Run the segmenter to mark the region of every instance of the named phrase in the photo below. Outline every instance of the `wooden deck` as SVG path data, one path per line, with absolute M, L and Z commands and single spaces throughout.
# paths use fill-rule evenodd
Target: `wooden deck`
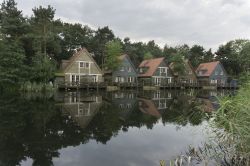
M 57 85 L 58 88 L 67 90 L 70 89 L 93 89 L 97 90 L 101 89 L 105 90 L 110 88 L 111 87 L 117 87 L 113 89 L 144 89 L 144 87 L 148 87 L 148 88 L 153 90 L 156 89 L 209 89 L 237 89 L 240 87 L 236 86 L 230 86 L 230 84 L 209 84 L 189 83 L 172 83 L 156 85 L 156 84 L 135 83 L 109 83 L 105 82 L 99 83 L 95 83 L 91 82 L 93 83 L 81 83 L 83 84 L 77 83 L 61 83 Z

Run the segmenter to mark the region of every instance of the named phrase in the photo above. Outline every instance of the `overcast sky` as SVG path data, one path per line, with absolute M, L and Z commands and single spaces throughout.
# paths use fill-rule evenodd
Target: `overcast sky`
M 197 44 L 203 45 L 207 49 L 211 47 L 215 52 L 219 45 L 233 39 L 240 38 L 249 38 L 250 32 L 250 0 L 16 0 L 19 9 L 23 10 L 23 15 L 32 15 L 32 7 L 41 5 L 43 6 L 52 5 L 56 10 L 56 17 L 68 22 L 77 22 L 86 24 L 93 28 L 108 26 L 113 30 L 116 35 L 122 38 L 129 37 L 133 41 L 142 41 L 146 42 L 150 40 L 155 40 L 155 42 L 161 46 L 166 44 L 173 46 L 186 43 L 190 45 Z

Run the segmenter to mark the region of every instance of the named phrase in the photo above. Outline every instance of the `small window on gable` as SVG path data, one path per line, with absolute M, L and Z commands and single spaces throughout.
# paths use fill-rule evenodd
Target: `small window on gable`
M 79 62 L 80 69 L 81 68 L 89 68 L 89 62 Z
M 124 68 L 123 65 L 120 69 L 120 71 L 124 71 Z
M 166 71 L 166 69 L 164 68 L 160 68 L 160 73 L 165 73 Z
M 218 72 L 216 70 L 215 75 L 218 75 Z
M 128 72 L 131 72 L 132 71 L 131 67 L 128 67 Z
M 223 75 L 224 74 L 222 70 L 220 74 L 221 75 Z

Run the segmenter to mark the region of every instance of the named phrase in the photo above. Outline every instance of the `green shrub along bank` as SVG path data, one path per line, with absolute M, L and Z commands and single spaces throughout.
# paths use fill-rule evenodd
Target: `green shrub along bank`
M 221 106 L 219 110 L 215 113 L 215 117 L 213 121 L 213 124 L 217 127 L 224 130 L 225 134 L 222 138 L 228 142 L 229 144 L 234 145 L 234 153 L 242 157 L 244 157 L 249 158 L 250 154 L 250 79 L 248 79 L 238 92 L 236 96 L 230 97 L 226 97 L 220 100 L 220 104 Z
M 56 90 L 57 88 L 52 85 L 54 84 L 46 83 L 48 84 L 43 83 L 39 83 L 33 82 L 35 83 L 28 82 L 26 82 L 22 85 L 21 86 L 20 90 L 23 92 L 48 92 L 48 91 L 50 92 Z

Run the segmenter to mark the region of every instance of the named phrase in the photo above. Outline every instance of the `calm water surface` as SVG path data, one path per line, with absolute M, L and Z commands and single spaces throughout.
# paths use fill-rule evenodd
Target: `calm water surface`
M 66 166 L 67 165 L 76 166 L 80 165 L 107 166 L 115 165 L 124 166 L 128 166 L 141 165 L 145 166 L 160 165 L 158 160 L 170 160 L 181 154 L 185 154 L 189 146 L 197 147 L 206 141 L 208 137 L 207 135 L 209 115 L 218 108 L 215 96 L 222 96 L 228 93 L 227 91 L 200 91 L 187 90 L 183 91 L 148 91 L 141 92 L 131 91 L 109 92 L 58 92 L 54 94 L 45 95 L 37 94 L 24 94 L 20 95 L 12 94 L 5 94 L 0 96 L 0 165 L 20 165 L 24 166 L 35 165 L 39 165 L 43 166 L 50 165 Z

